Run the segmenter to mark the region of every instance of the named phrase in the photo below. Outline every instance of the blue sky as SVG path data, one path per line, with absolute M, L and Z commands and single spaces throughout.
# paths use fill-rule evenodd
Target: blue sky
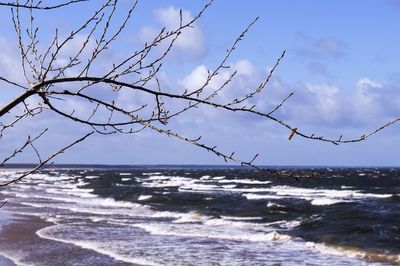
M 261 19 L 253 26 L 230 59 L 229 64 L 241 71 L 237 81 L 233 82 L 229 90 L 232 95 L 256 86 L 283 51 L 288 51 L 267 88 L 257 99 L 260 109 L 265 111 L 289 92 L 296 92 L 287 104 L 277 115 L 306 132 L 327 136 L 357 137 L 400 115 L 400 48 L 400 37 L 398 26 L 400 22 L 400 1 L 392 0 L 335 1 L 287 0 L 272 1 L 266 0 L 240 1 L 216 0 L 192 30 L 183 33 L 181 42 L 176 46 L 163 67 L 161 81 L 166 90 L 195 87 L 206 70 L 215 67 L 225 51 L 240 33 L 256 16 Z M 292 141 L 288 141 L 289 132 L 278 125 L 253 116 L 233 114 L 221 111 L 201 108 L 172 121 L 169 126 L 180 133 L 193 137 L 201 135 L 211 146 L 216 145 L 228 153 L 234 150 L 242 158 L 246 160 L 256 153 L 261 153 L 256 163 L 264 165 L 325 165 L 368 166 L 400 166 L 397 153 L 400 149 L 399 126 L 395 125 L 361 143 L 336 145 L 306 140 L 296 137 Z M 145 131 L 134 135 L 95 136 L 64 154 L 56 161 L 60 163 L 155 164 L 224 164 L 223 160 L 195 147 L 150 131 Z M 173 16 L 181 8 L 190 18 L 206 3 L 206 1 L 140 1 L 132 21 L 118 43 L 109 53 L 109 61 L 133 47 L 138 47 L 151 37 L 157 29 L 176 23 Z M 38 145 L 44 154 L 48 154 L 91 129 L 49 114 L 26 122 L 13 129 L 0 140 L 2 147 L 0 154 L 5 154 L 23 142 L 27 134 L 49 126 L 50 134 Z M 101 1 L 92 1 L 85 4 L 47 13 L 39 12 L 37 18 L 43 43 L 50 39 L 55 27 L 67 33 Z M 0 10 L 0 75 L 19 79 L 18 54 L 8 8 Z M 2 105 L 20 92 L 3 84 L 3 91 L 0 96 Z M 14 162 L 30 162 L 35 158 L 33 153 L 26 153 L 17 158 Z M 118 97 L 127 104 L 138 100 L 121 93 Z M 131 1 L 122 1 L 123 6 Z

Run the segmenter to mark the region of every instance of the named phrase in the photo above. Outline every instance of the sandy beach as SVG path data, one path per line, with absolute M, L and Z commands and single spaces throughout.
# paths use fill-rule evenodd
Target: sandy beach
M 11 215 L 0 215 L 4 224 L 0 232 L 0 266 L 19 265 L 132 265 L 117 261 L 108 256 L 100 254 L 91 250 L 81 248 L 77 246 L 56 241 L 44 239 L 37 236 L 36 231 L 42 228 L 53 225 L 53 224 L 45 221 L 37 217 L 33 216 L 12 215 L 11 221 L 9 218 Z
M 2 211 L 0 211 L 0 235 L 2 231 L 1 231 L 3 226 L 11 222 L 12 222 L 12 215 L 9 214 L 9 213 Z M 1 255 L 1 252 L 0 255 L 0 265 L 7 266 L 11 266 L 15 265 L 15 263 L 7 258 Z

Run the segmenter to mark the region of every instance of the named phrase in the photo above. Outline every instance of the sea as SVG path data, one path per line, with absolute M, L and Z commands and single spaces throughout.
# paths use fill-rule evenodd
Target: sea
M 276 173 L 237 167 L 189 166 L 103 167 L 76 166 L 72 167 L 55 167 L 42 170 L 28 176 L 19 182 L 0 189 L 0 202 L 7 201 L 0 211 L 14 218 L 0 229 L 5 230 L 14 223 L 19 223 L 12 236 L 19 241 L 16 245 L 4 238 L 0 241 L 0 254 L 11 260 L 17 265 L 258 265 L 400 265 L 400 168 L 298 168 L 294 170 L 296 175 L 313 177 L 296 179 L 285 175 L 292 169 L 276 168 Z M 27 169 L 1 168 L 0 181 L 10 180 Z M 42 222 L 31 228 L 32 219 L 26 217 L 34 217 Z M 34 237 L 25 239 L 17 234 L 30 232 Z

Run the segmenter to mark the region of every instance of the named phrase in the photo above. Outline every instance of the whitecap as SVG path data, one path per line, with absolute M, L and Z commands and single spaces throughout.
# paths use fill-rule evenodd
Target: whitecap
M 86 179 L 95 179 L 99 178 L 99 176 L 85 176 Z
M 292 239 L 292 237 L 288 235 L 282 234 L 275 231 L 267 232 L 261 232 L 237 231 L 233 232 L 231 231 L 215 230 L 215 228 L 208 227 L 201 230 L 201 228 L 194 226 L 182 228 L 177 227 L 166 224 L 132 224 L 133 227 L 141 228 L 151 234 L 158 235 L 167 235 L 171 236 L 192 237 L 204 238 L 219 239 L 223 239 L 241 241 L 259 242 L 282 241 L 286 241 Z
M 152 198 L 152 195 L 141 195 L 138 197 L 138 201 L 143 201 L 148 200 Z
M 271 181 L 263 181 L 247 179 L 224 179 L 226 180 L 221 180 L 217 182 L 224 183 L 230 183 L 247 184 L 269 184 L 273 182 Z
M 326 198 L 318 198 L 320 199 L 315 199 L 311 201 L 311 204 L 314 205 L 331 205 L 342 202 L 347 202 L 343 200 L 338 200 Z
M 152 172 L 148 173 L 142 173 L 143 176 L 149 176 L 156 175 L 160 175 L 163 173 L 157 172 Z
M 248 193 L 241 195 L 245 197 L 249 200 L 254 200 L 271 199 L 281 199 L 284 197 L 280 196 L 273 195 L 257 194 L 251 193 Z
M 119 261 L 123 261 L 123 262 L 141 265 L 155 266 L 162 265 L 162 264 L 143 258 L 135 258 L 120 254 L 108 246 L 107 241 L 87 241 L 77 240 L 71 239 L 67 237 L 59 238 L 60 237 L 55 237 L 53 232 L 58 230 L 57 229 L 63 225 L 55 225 L 46 227 L 37 231 L 36 233 L 40 238 L 71 244 L 87 249 L 93 250 L 101 254 L 109 256 Z

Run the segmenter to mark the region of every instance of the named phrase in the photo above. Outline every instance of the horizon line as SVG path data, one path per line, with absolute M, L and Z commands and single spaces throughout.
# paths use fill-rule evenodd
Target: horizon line
M 56 163 L 54 164 L 49 164 L 43 167 L 46 168 L 110 168 L 174 168 L 219 168 L 223 169 L 227 168 L 248 169 L 254 169 L 251 167 L 232 164 L 123 164 L 87 163 Z M 258 167 L 263 168 L 274 168 L 285 169 L 289 168 L 291 169 L 295 168 L 299 169 L 322 168 L 400 168 L 400 166 L 376 166 L 371 165 L 367 166 L 363 165 L 258 165 Z M 30 163 L 10 163 L 2 166 L 2 168 L 11 168 L 15 167 L 26 168 L 35 166 L 38 164 Z

